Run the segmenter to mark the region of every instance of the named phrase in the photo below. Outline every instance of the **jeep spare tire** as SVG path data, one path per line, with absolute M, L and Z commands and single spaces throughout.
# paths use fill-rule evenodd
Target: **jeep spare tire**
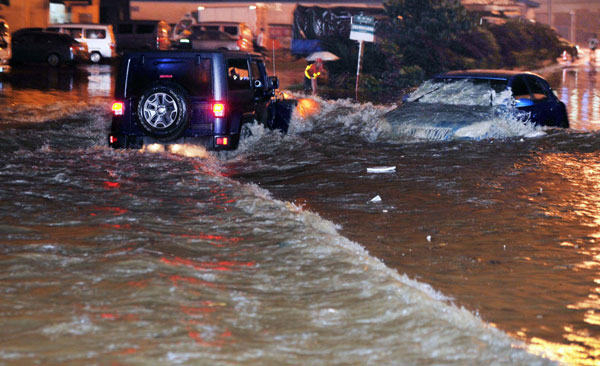
M 188 111 L 188 103 L 187 94 L 179 87 L 175 85 L 159 85 L 151 88 L 144 92 L 138 103 L 137 110 L 137 117 L 140 127 L 149 135 L 162 140 L 171 140 L 180 137 L 188 125 L 189 118 Z

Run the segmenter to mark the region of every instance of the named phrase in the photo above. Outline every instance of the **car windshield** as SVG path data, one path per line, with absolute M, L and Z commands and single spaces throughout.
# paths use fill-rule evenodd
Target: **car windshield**
M 507 87 L 507 80 L 472 78 L 441 78 L 429 80 L 424 83 L 405 100 L 409 102 L 435 103 L 440 104 L 485 106 L 507 104 L 512 96 L 510 91 Z

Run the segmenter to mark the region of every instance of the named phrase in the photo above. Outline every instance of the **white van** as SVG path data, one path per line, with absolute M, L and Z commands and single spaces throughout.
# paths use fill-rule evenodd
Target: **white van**
M 94 24 L 70 24 L 55 24 L 51 25 L 46 29 L 49 31 L 54 31 L 67 34 L 79 41 L 87 44 L 90 56 L 90 62 L 97 63 L 104 59 L 109 59 L 116 56 L 116 43 L 112 25 Z

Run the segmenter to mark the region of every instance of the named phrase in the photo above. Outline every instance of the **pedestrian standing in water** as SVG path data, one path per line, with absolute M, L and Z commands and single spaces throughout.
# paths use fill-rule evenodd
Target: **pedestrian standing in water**
M 596 34 L 592 34 L 594 35 L 588 40 L 588 43 L 590 51 L 590 61 L 595 61 L 596 59 L 596 50 L 598 43 L 597 35 Z
M 317 79 L 323 70 L 323 62 L 321 58 L 318 58 L 315 63 L 308 64 L 305 70 L 304 86 L 305 92 L 312 91 L 312 95 L 316 95 L 317 89 Z
M 262 54 L 266 49 L 264 45 L 264 28 L 260 28 L 260 29 L 255 41 L 256 51 Z

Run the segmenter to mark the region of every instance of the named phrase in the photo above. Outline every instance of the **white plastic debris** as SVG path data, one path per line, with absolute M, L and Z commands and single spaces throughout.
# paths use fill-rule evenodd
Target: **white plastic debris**
M 378 195 L 376 195 L 376 196 L 372 198 L 369 202 L 374 203 L 378 203 L 382 201 L 382 198 Z
M 431 234 L 430 236 L 429 234 L 426 238 L 428 242 L 431 242 L 432 240 Z
M 388 173 L 395 172 L 396 170 L 396 166 L 379 166 L 375 167 L 368 167 L 367 170 L 368 173 Z

